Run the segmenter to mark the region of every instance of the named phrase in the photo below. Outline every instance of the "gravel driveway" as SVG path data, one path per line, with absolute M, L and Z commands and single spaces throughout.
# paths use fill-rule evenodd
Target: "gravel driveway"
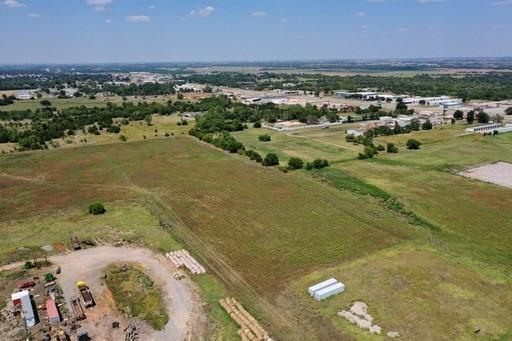
M 177 269 L 163 256 L 141 248 L 101 246 L 52 257 L 49 258 L 55 266 L 61 266 L 62 272 L 57 278 L 67 300 L 72 296 L 77 294 L 75 284 L 77 280 L 85 280 L 90 287 L 91 291 L 97 302 L 97 307 L 86 311 L 88 317 L 82 325 L 93 323 L 93 335 L 99 338 L 117 339 L 115 332 L 111 330 L 110 323 L 115 318 L 122 318 L 112 313 L 108 306 L 108 292 L 102 282 L 101 278 L 104 274 L 104 270 L 109 264 L 119 262 L 131 262 L 140 264 L 160 287 L 164 294 L 170 318 L 163 331 L 150 333 L 145 339 L 154 340 L 180 340 L 200 339 L 205 321 L 204 313 L 193 282 L 188 279 L 177 281 L 173 279 L 172 275 Z M 94 313 L 96 309 L 106 313 L 101 316 Z

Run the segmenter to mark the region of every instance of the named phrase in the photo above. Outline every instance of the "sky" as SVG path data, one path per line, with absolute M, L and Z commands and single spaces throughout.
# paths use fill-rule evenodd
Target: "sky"
M 199 0 L 0 0 L 0 63 L 76 63 L 145 62 L 243 61 L 400 58 L 441 57 L 489 57 L 512 56 L 512 0 Z

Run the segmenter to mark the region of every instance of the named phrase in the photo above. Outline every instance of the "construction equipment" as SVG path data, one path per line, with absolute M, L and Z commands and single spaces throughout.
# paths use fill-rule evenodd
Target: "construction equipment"
M 53 273 L 50 272 L 45 274 L 45 280 L 47 283 L 52 282 L 56 280 L 56 278 L 53 274 Z
M 74 236 L 70 238 L 72 248 L 75 250 L 80 250 L 81 248 L 80 242 L 79 241 L 77 237 L 75 236 Z
M 80 280 L 76 282 L 76 283 L 78 290 L 83 300 L 85 308 L 88 308 L 94 306 L 95 304 L 93 297 L 85 281 L 81 280 Z
M 80 300 L 78 296 L 74 296 L 72 297 L 71 298 L 71 306 L 73 317 L 76 321 L 82 320 L 86 318 L 84 311 L 81 305 Z

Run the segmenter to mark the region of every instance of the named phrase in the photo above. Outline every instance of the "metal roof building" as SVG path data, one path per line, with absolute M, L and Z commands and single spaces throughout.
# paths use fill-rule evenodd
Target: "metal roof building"
M 18 292 L 11 295 L 11 298 L 14 305 L 21 305 L 21 310 L 24 318 L 26 322 L 27 327 L 31 327 L 36 324 L 36 320 L 35 315 L 32 304 L 29 291 L 25 290 Z

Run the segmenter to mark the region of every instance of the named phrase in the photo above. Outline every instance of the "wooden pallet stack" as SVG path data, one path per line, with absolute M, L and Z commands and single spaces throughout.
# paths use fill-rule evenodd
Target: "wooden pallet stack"
M 178 251 L 173 251 L 165 254 L 166 257 L 178 268 L 186 267 L 192 274 L 202 274 L 206 272 L 205 268 L 190 255 L 186 250 L 183 249 Z
M 235 298 L 225 298 L 220 300 L 220 303 L 223 308 L 230 316 L 240 327 L 238 333 L 241 337 L 242 341 L 260 341 L 271 340 L 268 334 L 254 317 L 248 312 L 245 309 Z

